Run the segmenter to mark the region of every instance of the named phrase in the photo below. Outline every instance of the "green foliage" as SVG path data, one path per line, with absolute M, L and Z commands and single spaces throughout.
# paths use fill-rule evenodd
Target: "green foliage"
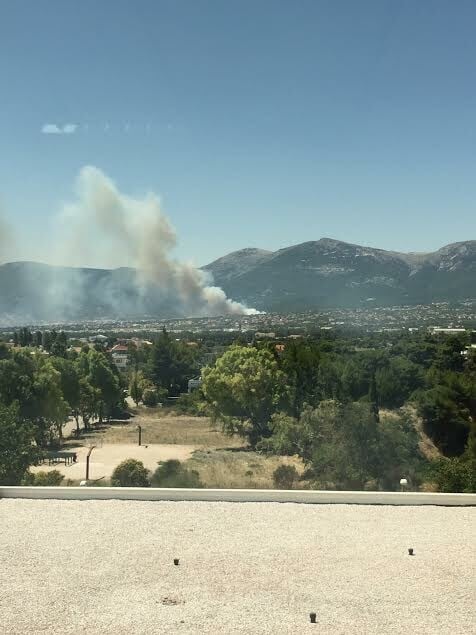
M 142 372 L 135 369 L 130 375 L 129 384 L 129 394 L 133 400 L 136 404 L 138 406 L 143 396 L 144 390 L 146 386 L 146 381 Z
M 22 485 L 39 486 L 60 486 L 65 478 L 58 470 L 53 470 L 49 471 L 40 471 L 36 473 L 28 473 L 22 482 Z
M 206 412 L 206 404 L 201 390 L 197 389 L 190 393 L 184 393 L 175 401 L 174 410 L 179 414 L 186 414 L 194 416 L 203 416 Z
M 414 429 L 403 413 L 387 421 L 377 421 L 369 403 L 341 403 L 334 401 L 322 401 L 317 408 L 305 407 L 299 420 L 280 413 L 274 416 L 271 424 L 272 436 L 260 443 L 259 448 L 279 454 L 299 454 L 305 461 L 318 486 L 357 489 L 361 489 L 374 480 L 380 488 L 395 489 L 403 475 L 414 479 L 421 460 L 418 448 L 418 439 Z
M 257 444 L 257 450 L 267 452 L 272 454 L 292 456 L 297 454 L 303 457 L 306 456 L 306 446 L 309 442 L 309 437 L 306 430 L 303 429 L 303 418 L 299 419 L 281 412 L 272 415 L 269 425 L 271 436 L 261 439 Z M 304 412 L 307 412 L 308 408 L 304 408 Z
M 432 462 L 430 473 L 431 477 L 437 485 L 440 492 L 461 492 L 472 493 L 476 492 L 476 474 L 474 462 L 467 460 L 463 457 L 456 457 L 448 458 L 444 457 Z
M 281 465 L 273 471 L 273 481 L 276 488 L 280 489 L 284 489 L 288 490 L 293 488 L 297 480 L 299 480 L 299 474 L 295 466 L 289 465 Z
M 160 463 L 153 475 L 151 480 L 151 484 L 156 487 L 185 488 L 199 488 L 203 487 L 197 471 L 188 469 L 177 460 L 169 460 Z
M 150 485 L 149 480 L 149 473 L 142 462 L 134 459 L 127 459 L 119 464 L 114 470 L 111 477 L 111 486 L 116 487 L 147 487 Z
M 142 400 L 145 406 L 149 407 L 153 407 L 157 406 L 158 402 L 158 395 L 156 390 L 152 388 L 147 388 L 143 391 Z
M 18 405 L 5 406 L 0 403 L 0 485 L 19 485 L 29 467 L 37 461 L 40 453 L 34 442 L 34 429 L 31 423 L 23 420 L 20 415 Z
M 286 344 L 285 348 L 280 360 L 280 366 L 286 376 L 286 381 L 288 388 L 288 401 L 289 405 L 288 410 L 294 417 L 299 415 L 305 403 L 313 405 L 317 405 L 319 400 L 318 385 L 318 377 L 320 358 L 320 352 L 318 346 L 312 342 L 298 342 L 292 341 Z
M 214 366 L 204 369 L 202 391 L 209 404 L 213 417 L 222 423 L 225 432 L 237 433 L 247 438 L 253 447 L 262 438 L 270 435 L 269 421 L 272 415 L 277 409 L 285 394 L 285 375 L 278 367 L 277 361 L 268 350 L 261 350 L 233 345 L 216 362 Z
M 389 359 L 387 364 L 377 370 L 375 376 L 377 390 L 379 398 L 380 407 L 392 409 L 401 407 L 410 397 L 414 391 L 422 387 L 424 379 L 422 368 L 416 364 L 400 356 L 396 356 Z
M 99 421 L 102 422 L 103 416 L 110 417 L 115 406 L 121 398 L 121 393 L 119 380 L 107 358 L 104 354 L 95 350 L 90 350 L 87 354 L 88 359 L 87 362 L 89 371 L 87 378 L 88 382 L 97 392 L 98 397 L 97 410 Z
M 457 456 L 463 452 L 467 441 L 469 430 L 469 414 L 457 391 L 447 385 L 437 385 L 431 389 L 419 392 L 416 396 L 416 401 L 419 414 L 423 419 L 426 431 L 443 453 L 449 456 Z
M 173 340 L 164 328 L 158 339 L 154 344 L 150 353 L 150 359 L 147 372 L 148 376 L 157 387 L 167 390 L 168 395 L 174 396 L 178 395 L 187 388 L 187 382 L 189 378 L 196 374 L 198 369 L 197 356 L 196 352 L 183 343 Z

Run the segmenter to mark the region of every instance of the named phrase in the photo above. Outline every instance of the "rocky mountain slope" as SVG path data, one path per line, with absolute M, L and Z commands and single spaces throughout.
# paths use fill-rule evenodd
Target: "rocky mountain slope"
M 458 301 L 476 297 L 476 241 L 466 241 L 448 245 L 435 252 L 424 254 L 391 252 L 347 243 L 327 238 L 311 241 L 272 252 L 263 252 L 259 250 L 242 250 L 221 258 L 205 267 L 213 276 L 215 283 L 233 298 L 263 310 L 299 310 L 322 307 L 386 306 L 396 304 L 415 304 L 439 301 Z
M 476 298 L 476 240 L 454 243 L 429 254 L 399 253 L 355 245 L 327 238 L 311 241 L 273 252 L 252 248 L 240 250 L 218 259 L 203 268 L 209 275 L 212 283 L 223 288 L 228 297 L 264 311 L 299 311 L 307 309 L 415 304 L 443 301 L 453 302 Z M 101 318 L 121 319 L 146 316 L 175 317 L 179 315 L 173 298 L 140 292 L 137 286 L 136 271 L 126 268 L 111 270 L 85 268 L 57 267 L 31 262 L 12 262 L 0 266 L 0 324 L 72 321 Z

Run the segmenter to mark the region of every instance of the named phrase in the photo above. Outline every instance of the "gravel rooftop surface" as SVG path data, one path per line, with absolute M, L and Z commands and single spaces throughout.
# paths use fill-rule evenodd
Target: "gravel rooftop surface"
M 164 634 L 197 633 L 350 634 L 354 633 L 461 634 L 475 633 L 476 577 L 475 532 L 476 508 L 412 507 L 254 503 L 73 501 L 0 499 L 0 634 Z M 310 624 L 309 613 L 317 613 L 317 624 Z M 410 547 L 414 548 L 414 557 L 407 555 Z M 181 559 L 174 567 L 173 558 Z

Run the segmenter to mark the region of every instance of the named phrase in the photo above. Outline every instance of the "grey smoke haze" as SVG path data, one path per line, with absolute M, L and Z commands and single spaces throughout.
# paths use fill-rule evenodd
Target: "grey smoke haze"
M 4 212 L 0 201 L 0 264 L 8 259 L 13 249 L 13 233 L 9 225 L 4 217 Z
M 141 199 L 130 197 L 120 192 L 114 182 L 97 168 L 88 165 L 80 170 L 76 184 L 74 201 L 63 205 L 58 218 L 59 233 L 55 260 L 72 265 L 100 261 L 114 267 L 120 263 L 131 268 L 114 271 L 98 285 L 91 285 L 91 277 L 84 270 L 59 270 L 53 275 L 45 296 L 45 304 L 53 307 L 60 316 L 70 315 L 85 295 L 98 295 L 90 300 L 111 308 L 117 316 L 145 313 L 190 316 L 255 313 L 255 311 L 226 297 L 222 289 L 213 286 L 207 274 L 188 263 L 179 262 L 172 257 L 171 251 L 176 245 L 176 234 L 167 217 L 163 214 L 158 197 L 151 192 Z

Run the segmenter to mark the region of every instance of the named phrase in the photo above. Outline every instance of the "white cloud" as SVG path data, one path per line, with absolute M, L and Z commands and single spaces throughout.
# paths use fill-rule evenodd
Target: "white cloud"
M 59 126 L 56 124 L 44 124 L 41 129 L 42 134 L 74 134 L 77 129 L 77 124 L 68 123 L 63 126 Z
M 62 129 L 61 129 L 55 124 L 44 124 L 41 129 L 42 134 L 62 134 Z

